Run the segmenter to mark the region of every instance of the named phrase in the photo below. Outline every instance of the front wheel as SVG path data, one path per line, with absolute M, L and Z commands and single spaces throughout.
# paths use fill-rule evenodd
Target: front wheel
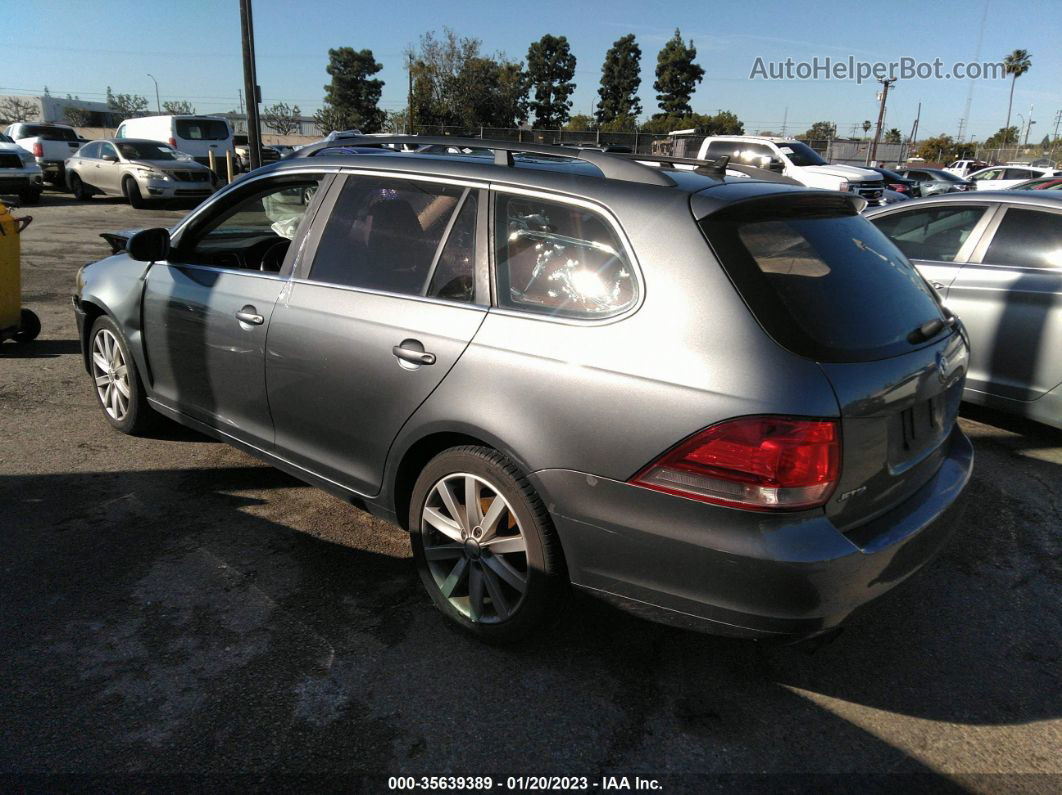
M 69 179 L 69 183 L 71 191 L 76 199 L 80 201 L 88 200 L 91 196 L 91 191 L 85 185 L 77 173 L 71 173 Z
M 146 208 L 146 202 L 143 197 L 138 184 L 134 178 L 126 178 L 124 185 L 124 191 L 131 207 L 138 209 Z
M 411 500 L 410 520 L 413 554 L 422 581 L 436 606 L 454 623 L 482 640 L 501 643 L 515 641 L 529 634 L 549 616 L 566 590 L 567 580 L 559 541 L 545 506 L 521 472 L 499 452 L 484 447 L 468 446 L 447 450 L 430 461 L 417 480 Z
M 150 428 L 156 416 L 147 404 L 146 395 L 134 361 L 118 327 L 109 317 L 101 316 L 93 325 L 90 338 L 90 369 L 97 399 L 108 422 L 119 431 L 129 434 L 138 434 Z
M 14 340 L 19 343 L 27 343 L 36 339 L 41 330 L 41 324 L 38 316 L 31 310 L 24 308 L 20 309 L 20 322 L 18 331 L 14 334 Z

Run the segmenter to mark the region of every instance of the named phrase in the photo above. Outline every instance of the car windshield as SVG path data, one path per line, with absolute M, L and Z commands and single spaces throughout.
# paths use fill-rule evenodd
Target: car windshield
M 765 206 L 757 209 L 743 203 L 738 211 L 717 213 L 701 221 L 701 226 L 724 267 L 758 321 L 777 342 L 800 355 L 823 361 L 870 361 L 910 351 L 909 333 L 929 321 L 942 318 L 941 310 L 928 285 L 902 253 L 866 219 L 848 210 L 808 206 Z
M 176 151 L 165 145 L 149 142 L 122 142 L 116 141 L 115 143 L 122 157 L 128 160 L 177 160 Z
M 221 119 L 200 118 L 176 119 L 176 129 L 177 137 L 187 140 L 227 140 L 229 136 L 229 129 L 227 123 Z
M 945 181 L 957 183 L 965 182 L 966 180 L 949 172 L 941 170 L 927 170 L 926 173 L 933 179 L 939 181 Z
M 22 129 L 22 137 L 38 137 L 44 140 L 59 141 L 79 141 L 76 132 L 70 128 L 56 127 L 45 125 L 24 125 Z
M 827 163 L 817 152 L 807 145 L 801 142 L 789 141 L 778 144 L 779 150 L 788 157 L 793 164 L 800 167 L 828 165 Z
M 7 143 L 14 143 L 14 141 L 10 138 L 2 133 L 0 133 L 0 142 Z

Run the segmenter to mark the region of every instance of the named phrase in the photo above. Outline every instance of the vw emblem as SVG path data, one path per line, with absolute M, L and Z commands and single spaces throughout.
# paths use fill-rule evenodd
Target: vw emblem
M 938 376 L 941 382 L 946 381 L 948 366 L 948 358 L 942 353 L 938 353 L 936 356 L 936 363 L 938 372 Z

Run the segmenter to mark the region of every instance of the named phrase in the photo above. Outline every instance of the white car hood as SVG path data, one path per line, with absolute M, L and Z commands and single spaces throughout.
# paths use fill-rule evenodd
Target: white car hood
M 882 176 L 876 172 L 861 168 L 850 166 L 833 164 L 818 166 L 809 166 L 804 168 L 807 170 L 842 178 L 852 182 L 877 181 L 882 180 Z

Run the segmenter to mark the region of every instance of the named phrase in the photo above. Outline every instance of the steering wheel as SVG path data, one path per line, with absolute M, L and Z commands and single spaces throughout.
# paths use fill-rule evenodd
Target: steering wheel
M 279 273 L 282 267 L 285 256 L 290 245 L 290 241 L 286 239 L 282 239 L 272 243 L 264 252 L 260 261 L 259 270 L 265 272 Z

